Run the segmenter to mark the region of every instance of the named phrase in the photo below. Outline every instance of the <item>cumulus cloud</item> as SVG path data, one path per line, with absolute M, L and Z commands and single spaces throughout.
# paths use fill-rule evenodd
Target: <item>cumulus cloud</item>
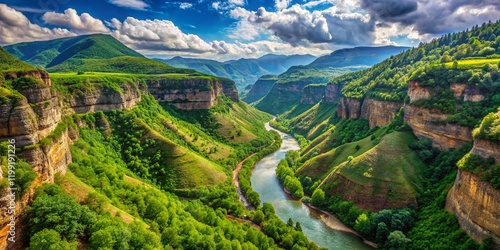
M 15 43 L 42 40 L 46 40 L 71 36 L 75 36 L 76 34 L 66 29 L 56 28 L 52 29 L 41 27 L 38 25 L 32 23 L 20 12 L 4 4 L 0 4 L 0 44 L 6 45 Z
M 321 42 L 327 42 L 332 39 L 326 19 L 320 12 L 310 12 L 302 8 L 298 4 L 291 7 L 277 12 L 268 12 L 262 7 L 255 12 L 251 12 L 241 8 L 236 9 L 230 13 L 233 18 L 240 18 L 245 21 L 252 23 L 268 31 L 273 35 L 290 44 L 297 45 L 303 40 L 305 40 L 316 43 Z
M 62 13 L 50 12 L 46 12 L 43 16 L 44 21 L 50 24 L 67 27 L 73 31 L 81 34 L 86 33 L 109 32 L 109 29 L 105 26 L 101 20 L 94 18 L 87 13 L 83 13 L 80 17 L 75 9 L 69 8 Z
M 144 10 L 150 6 L 145 2 L 141 0 L 110 0 L 109 2 L 113 4 L 118 6 L 123 7 L 141 10 Z
M 417 0 L 362 0 L 361 5 L 371 16 L 373 20 L 383 25 L 390 24 L 399 24 L 401 28 L 411 27 L 421 35 L 432 34 L 440 34 L 452 31 L 464 29 L 488 19 L 495 20 L 500 16 L 500 1 L 492 0 L 459 0 L 439 1 Z
M 212 46 L 196 35 L 183 33 L 173 22 L 166 20 L 139 20 L 132 17 L 128 17 L 122 22 L 116 19 L 112 19 L 108 24 L 115 29 L 111 32 L 117 39 L 125 43 L 135 49 L 143 50 L 162 51 L 188 51 L 196 53 L 207 52 L 213 51 Z
M 245 44 L 235 44 L 227 43 L 224 41 L 218 41 L 216 40 L 211 43 L 213 49 L 219 54 L 224 54 L 241 55 L 241 56 L 250 54 L 254 54 L 258 52 L 258 48 L 253 45 Z
M 292 0 L 275 0 L 275 6 L 277 10 L 281 10 L 286 9 L 289 5 L 291 1 Z

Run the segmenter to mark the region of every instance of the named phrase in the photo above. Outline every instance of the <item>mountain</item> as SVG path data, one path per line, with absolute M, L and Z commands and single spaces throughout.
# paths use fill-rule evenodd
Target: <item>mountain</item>
M 296 66 L 292 67 L 285 72 L 276 77 L 275 83 L 268 93 L 260 91 L 265 88 L 258 86 L 262 83 L 269 84 L 269 81 L 260 81 L 256 82 L 248 94 L 251 98 L 242 97 L 244 101 L 251 102 L 264 98 L 256 104 L 256 107 L 264 111 L 276 114 L 281 113 L 288 109 L 296 103 L 300 101 L 302 89 L 309 84 L 321 84 L 325 85 L 332 77 L 366 68 L 384 59 L 408 49 L 408 47 L 386 46 L 382 47 L 359 47 L 348 49 L 343 49 L 332 52 L 330 55 L 323 56 L 305 66 Z
M 100 34 L 94 34 L 92 35 L 84 35 L 75 37 L 58 39 L 46 41 L 30 42 L 11 45 L 5 47 L 5 50 L 11 53 L 18 58 L 37 67 L 43 68 L 50 72 L 66 72 L 75 71 L 88 72 L 112 72 L 135 73 L 151 74 L 172 73 L 195 73 L 195 70 L 180 69 L 146 58 L 137 52 L 127 47 L 110 35 Z
M 242 91 L 247 85 L 252 84 L 262 75 L 271 74 L 279 74 L 285 71 L 292 66 L 299 65 L 304 65 L 309 63 L 316 59 L 316 57 L 309 55 L 289 55 L 291 56 L 268 54 L 256 59 L 241 59 L 224 62 L 220 62 L 213 60 L 190 58 L 176 57 L 166 60 L 156 59 L 160 61 L 175 67 L 190 68 L 203 73 L 227 78 L 232 79 L 236 84 L 239 91 Z
M 144 57 L 142 55 L 127 47 L 110 35 L 100 34 L 95 34 L 91 35 L 85 35 L 74 37 L 57 39 L 53 40 L 22 43 L 6 46 L 5 49 L 18 58 L 35 66 L 43 68 L 50 68 L 63 63 L 67 61 L 83 59 L 107 59 L 122 56 Z
M 306 194 L 312 195 L 312 203 L 334 213 L 338 218 L 381 246 L 388 247 L 396 233 L 406 240 L 405 249 L 427 249 L 432 248 L 449 249 L 459 246 L 464 249 L 483 248 L 497 249 L 500 245 L 499 219 L 500 191 L 500 113 L 500 21 L 486 23 L 461 32 L 446 35 L 386 59 L 372 67 L 332 78 L 325 87 L 323 100 L 316 104 L 298 103 L 283 111 L 271 125 L 295 135 L 301 144 L 301 150 L 293 158 L 287 159 L 295 178 L 299 179 Z M 394 219 L 403 223 L 398 226 L 393 225 Z M 311 88 L 309 95 L 316 95 Z M 451 248 L 448 242 L 455 242 Z

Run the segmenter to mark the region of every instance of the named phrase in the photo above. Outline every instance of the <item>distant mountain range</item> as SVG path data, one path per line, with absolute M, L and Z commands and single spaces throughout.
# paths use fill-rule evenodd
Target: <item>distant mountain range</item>
M 310 84 L 315 84 L 326 85 L 331 78 L 337 76 L 354 71 L 367 68 L 392 56 L 401 53 L 410 47 L 388 46 L 382 46 L 380 47 L 358 47 L 338 50 L 328 55 L 320 57 L 306 66 L 293 66 L 285 72 L 276 77 L 267 76 L 265 81 L 260 79 L 242 98 L 245 102 L 254 102 L 262 98 L 262 100 L 255 107 L 267 112 L 277 114 L 287 109 L 292 106 L 300 100 L 300 93 L 304 87 Z M 267 79 L 275 79 L 274 84 Z M 267 86 L 256 86 L 262 84 Z
M 162 59 L 155 59 L 175 67 L 190 68 L 200 72 L 213 75 L 232 79 L 236 84 L 239 91 L 243 90 L 247 85 L 252 84 L 261 76 L 271 74 L 281 74 L 293 66 L 300 65 L 305 65 L 314 61 L 316 57 L 308 54 L 304 55 L 279 55 L 269 54 L 256 59 L 243 59 L 220 62 L 213 60 L 193 58 L 174 57 L 174 58 L 166 60 Z

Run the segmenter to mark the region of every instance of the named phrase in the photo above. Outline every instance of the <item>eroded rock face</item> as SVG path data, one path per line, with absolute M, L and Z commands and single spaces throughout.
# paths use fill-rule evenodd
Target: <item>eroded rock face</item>
M 483 139 L 475 139 L 474 141 L 474 145 L 471 152 L 484 158 L 492 157 L 494 158 L 496 163 L 500 163 L 500 142 Z
M 479 176 L 473 174 L 467 171 L 459 170 L 454 185 L 450 190 L 447 197 L 446 209 L 456 215 L 460 225 L 473 239 L 479 242 L 488 237 L 492 237 L 496 249 L 500 249 L 500 190 L 495 189 L 487 182 L 481 180 Z
M 139 89 L 132 84 L 122 84 L 120 92 L 110 89 L 104 89 L 98 88 L 91 91 L 82 96 L 73 96 L 66 101 L 69 107 L 66 112 L 67 114 L 80 113 L 84 113 L 117 109 L 129 109 L 135 106 L 141 99 L 141 94 Z
M 335 103 L 339 101 L 340 97 L 340 92 L 343 87 L 343 85 L 339 84 L 327 84 L 325 90 L 324 97 L 323 101 L 327 103 Z
M 360 118 L 361 114 L 361 111 L 362 101 L 361 101 L 357 99 L 342 97 L 339 102 L 338 106 L 337 107 L 337 112 L 338 116 L 344 119 L 355 119 Z
M 9 139 L 15 139 L 17 148 L 37 143 L 39 141 L 38 132 L 38 126 L 36 114 L 28 103 L 26 98 L 23 98 L 16 103 L 8 103 L 0 105 L 0 140 L 3 141 Z
M 301 98 L 300 102 L 303 104 L 315 104 L 321 101 L 323 98 L 325 92 L 326 86 L 324 85 L 308 85 L 302 90 L 301 94 Z
M 457 148 L 472 140 L 471 128 L 446 123 L 447 118 L 447 114 L 442 114 L 439 110 L 429 109 L 410 105 L 406 105 L 404 111 L 404 121 L 412 128 L 415 135 L 419 137 L 423 137 L 431 139 L 434 146 L 442 150 L 453 148 Z
M 420 86 L 421 85 L 417 82 L 413 81 L 409 81 L 408 84 L 408 95 L 410 99 L 410 102 L 413 102 L 420 99 L 427 99 L 431 97 L 432 96 L 428 88 Z
M 361 118 L 367 119 L 369 122 L 369 127 L 372 128 L 376 126 L 382 127 L 391 123 L 398 111 L 403 107 L 403 103 L 383 101 L 374 100 L 374 99 L 367 98 L 363 102 L 361 109 Z
M 262 79 L 258 79 L 252 87 L 245 98 L 244 99 L 245 102 L 250 103 L 254 102 L 260 99 L 269 93 L 273 86 L 276 81 L 275 79 L 268 79 L 270 80 Z
M 234 101 L 239 101 L 236 87 L 232 81 L 224 79 L 215 80 L 203 79 L 191 79 L 179 80 L 165 79 L 163 80 L 153 80 L 147 81 L 147 85 L 150 92 L 157 100 L 166 102 L 180 109 L 188 110 L 195 109 L 208 109 L 216 104 L 217 98 L 222 93 Z

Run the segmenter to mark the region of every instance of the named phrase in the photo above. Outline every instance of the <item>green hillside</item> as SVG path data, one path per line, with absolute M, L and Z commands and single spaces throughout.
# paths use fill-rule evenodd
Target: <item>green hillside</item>
M 107 59 L 122 56 L 144 57 L 142 55 L 127 47 L 110 35 L 98 34 L 88 35 L 44 41 L 22 43 L 6 46 L 5 49 L 16 57 L 37 67 L 48 68 L 61 64 L 70 59 L 84 59 L 88 58 L 101 59 Z

